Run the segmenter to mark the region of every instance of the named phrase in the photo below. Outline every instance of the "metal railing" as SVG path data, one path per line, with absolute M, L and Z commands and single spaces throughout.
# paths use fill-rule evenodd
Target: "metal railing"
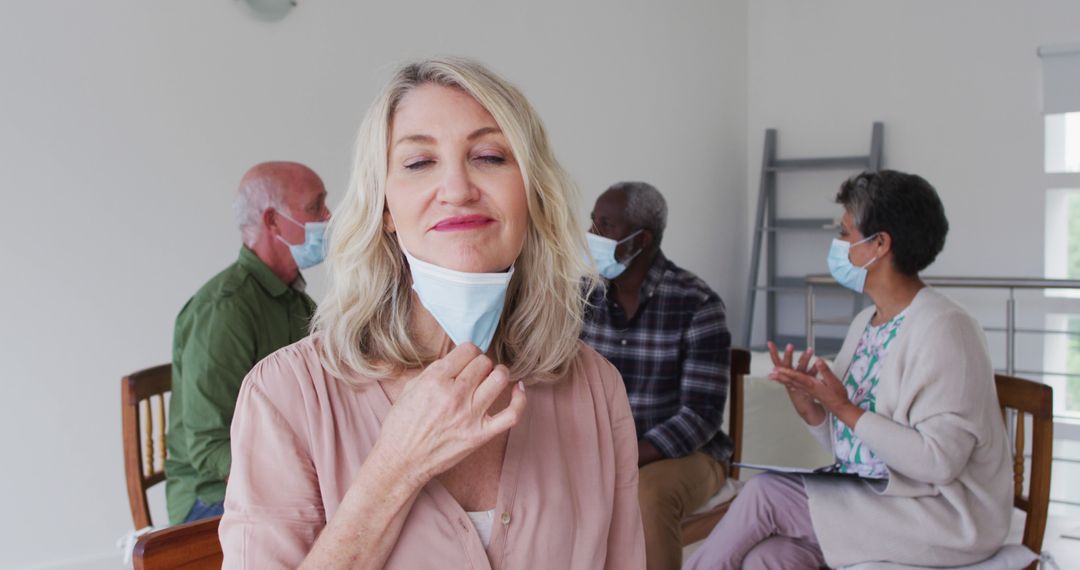
M 1031 278 L 967 277 L 938 277 L 922 276 L 922 281 L 929 285 L 940 288 L 986 289 L 1007 290 L 1005 327 L 982 327 L 989 332 L 1004 332 L 1006 339 L 1006 354 L 1005 373 L 1011 375 L 1020 373 L 1069 377 L 1080 377 L 1080 374 L 1029 370 L 1016 371 L 1015 358 L 1015 337 L 1017 333 L 1058 334 L 1080 336 L 1080 333 L 1064 330 L 1016 328 L 1016 312 L 1015 291 L 1020 290 L 1054 289 L 1061 290 L 1071 289 L 1080 290 L 1080 280 Z M 821 324 L 836 325 L 847 324 L 834 319 L 825 320 L 816 318 L 815 313 L 816 288 L 824 287 L 837 288 L 837 283 L 830 275 L 814 274 L 805 277 L 806 291 L 806 330 L 808 347 L 814 348 L 815 325 Z

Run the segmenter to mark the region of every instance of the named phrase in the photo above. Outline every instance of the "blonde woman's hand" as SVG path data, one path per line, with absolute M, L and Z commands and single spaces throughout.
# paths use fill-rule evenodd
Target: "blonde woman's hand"
M 487 411 L 510 384 L 509 370 L 504 366 L 496 365 L 473 344 L 466 343 L 456 347 L 443 358 L 434 362 L 407 384 L 384 421 L 380 435 L 371 455 L 390 463 L 398 474 L 419 488 L 436 476 L 449 469 L 497 435 L 510 429 L 522 416 L 526 400 L 523 388 L 519 385 L 513 388 L 510 405 L 492 416 Z
M 793 361 L 794 346 L 788 343 L 782 357 L 775 344 L 770 340 L 767 344 L 774 369 L 768 376 L 771 380 L 784 384 L 793 406 L 802 419 L 809 425 L 820 425 L 826 416 L 825 411 L 821 405 L 817 403 L 812 395 L 803 390 L 797 389 L 789 383 L 784 381 L 784 377 L 779 372 L 783 371 L 812 376 L 817 373 L 810 367 L 810 361 L 813 355 L 813 348 L 807 348 L 800 357 L 796 366 L 792 365 Z

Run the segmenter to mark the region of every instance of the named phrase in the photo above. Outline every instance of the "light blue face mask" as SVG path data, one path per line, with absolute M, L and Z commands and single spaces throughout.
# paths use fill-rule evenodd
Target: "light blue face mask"
M 503 273 L 475 273 L 461 272 L 434 265 L 415 258 L 401 245 L 409 264 L 413 281 L 412 288 L 417 294 L 422 304 L 432 315 L 454 343 L 458 345 L 470 341 L 486 353 L 490 346 L 502 314 L 507 289 L 514 271 L 513 267 Z
M 300 269 L 305 269 L 321 263 L 325 259 L 326 251 L 326 238 L 327 222 L 309 222 L 302 224 L 279 210 L 278 212 L 282 217 L 303 228 L 305 233 L 305 241 L 300 244 L 290 244 L 279 236 L 275 236 L 288 246 L 294 260 Z
M 595 264 L 600 275 L 609 280 L 618 277 L 627 269 L 628 265 L 643 250 L 639 250 L 628 258 L 619 263 L 615 256 L 616 249 L 619 245 L 633 238 L 643 230 L 639 229 L 619 241 L 592 233 L 587 233 L 587 239 L 592 259 Z
M 867 268 L 877 260 L 877 255 L 861 267 L 853 265 L 849 258 L 850 248 L 875 238 L 877 233 L 852 244 L 839 239 L 833 239 L 827 258 L 827 262 L 831 275 L 841 285 L 858 293 L 863 293 L 867 272 Z

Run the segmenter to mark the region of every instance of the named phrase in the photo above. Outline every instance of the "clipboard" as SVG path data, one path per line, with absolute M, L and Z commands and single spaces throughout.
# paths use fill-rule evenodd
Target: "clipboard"
M 836 463 L 816 468 L 806 468 L 756 464 L 737 462 L 733 462 L 732 465 L 742 468 L 750 469 L 783 474 L 791 474 L 825 476 L 861 480 L 873 483 L 887 483 L 888 477 L 867 477 L 856 473 L 840 472 L 840 464 Z

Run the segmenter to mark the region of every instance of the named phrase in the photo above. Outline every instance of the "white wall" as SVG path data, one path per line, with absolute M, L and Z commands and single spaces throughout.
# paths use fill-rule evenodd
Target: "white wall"
M 126 372 L 169 360 L 172 322 L 178 309 L 200 284 L 234 258 L 239 242 L 230 217 L 230 195 L 245 168 L 264 159 L 305 161 L 323 176 L 334 202 L 343 194 L 352 137 L 362 112 L 393 64 L 405 58 L 444 53 L 478 56 L 521 86 L 546 120 L 558 153 L 584 190 L 583 214 L 606 184 L 626 178 L 650 180 L 666 193 L 672 206 L 667 251 L 678 262 L 697 271 L 736 308 L 745 260 L 746 68 L 745 1 L 661 3 L 499 2 L 418 3 L 304 2 L 284 22 L 268 24 L 251 20 L 234 2 L 42 1 L 6 4 L 0 23 L 0 165 L 3 193 L 0 355 L 0 374 L 5 390 L 0 417 L 5 462 L 1 471 L 0 568 L 62 563 L 86 568 L 94 557 L 111 560 L 113 539 L 130 528 L 122 471 L 118 379 Z M 324 282 L 319 270 L 307 273 L 317 298 Z
M 1043 226 L 1045 189 L 1050 187 L 1043 171 L 1043 140 L 1040 63 L 1035 51 L 1039 45 L 1077 41 L 1080 3 L 1066 0 L 976 0 L 883 2 L 859 0 L 755 0 L 749 3 L 748 179 L 756 189 L 764 129 L 778 128 L 781 157 L 866 154 L 871 122 L 885 122 L 885 167 L 921 174 L 937 187 L 952 226 L 945 250 L 926 274 L 976 276 L 1043 276 Z M 780 187 L 790 193 L 809 190 L 803 197 L 787 195 L 788 203 L 817 214 L 838 214 L 830 199 L 846 173 L 781 176 Z M 823 273 L 827 237 L 819 244 L 797 246 L 787 252 L 793 264 Z M 1004 323 L 1003 295 L 972 298 L 1000 325 Z M 1041 348 L 1035 345 L 1024 351 L 1032 366 L 1041 366 Z M 801 331 L 801 312 L 794 320 Z
M 671 226 L 665 246 L 670 257 L 704 277 L 727 300 L 733 326 L 740 323 L 752 210 L 764 128 L 778 127 L 782 157 L 863 152 L 872 120 L 886 122 L 886 166 L 924 174 L 942 194 L 952 226 L 948 244 L 931 275 L 1042 275 L 1044 189 L 1056 186 L 1043 173 L 1038 44 L 1076 42 L 1080 7 L 1074 0 L 975 0 L 886 2 L 859 0 L 744 0 L 681 2 L 420 3 L 378 7 L 358 2 L 304 2 L 283 23 L 267 24 L 248 18 L 234 1 L 154 3 L 120 0 L 85 3 L 42 0 L 8 5 L 0 22 L 0 168 L 5 215 L 0 227 L 2 322 L 0 329 L 0 381 L 7 390 L 0 413 L 7 468 L 0 470 L 0 494 L 8 514 L 0 523 L 0 567 L 24 567 L 112 556 L 112 540 L 130 527 L 121 464 L 117 379 L 126 372 L 168 360 L 174 314 L 196 288 L 233 258 L 239 243 L 229 213 L 230 196 L 243 170 L 257 161 L 278 158 L 306 161 L 325 178 L 334 203 L 343 193 L 353 132 L 366 105 L 396 61 L 436 53 L 478 56 L 521 86 L 544 117 L 559 155 L 583 189 L 582 213 L 603 188 L 618 179 L 643 179 L 655 183 L 670 199 Z M 842 173 L 781 179 L 782 188 L 806 190 L 790 203 L 792 213 L 833 214 L 829 199 Z M 806 242 L 784 251 L 800 271 L 824 271 L 824 250 Z M 307 273 L 317 298 L 323 289 L 319 270 Z M 975 298 L 993 316 L 999 300 Z
M 1040 60 L 1035 56 L 1038 45 L 1076 42 L 1080 37 L 1080 3 L 1070 0 L 909 0 L 902 2 L 851 0 L 754 0 L 749 3 L 748 179 L 756 187 L 765 128 L 778 128 L 781 157 L 864 154 L 872 121 L 885 122 L 885 167 L 923 174 L 940 191 L 951 226 L 945 249 L 927 275 L 1041 277 L 1044 273 L 1046 190 L 1059 187 L 1080 188 L 1080 176 L 1044 175 Z M 831 199 L 844 173 L 781 178 L 780 186 L 790 192 L 807 191 L 804 196 L 791 196 L 788 203 L 815 214 L 835 215 Z M 1074 299 L 1046 299 L 1038 292 L 1017 294 L 1018 324 L 1023 327 L 1060 328 L 1064 320 L 1052 315 L 1063 312 L 1080 314 L 1080 304 Z M 1020 335 L 1017 339 L 1017 367 L 1022 370 L 1064 370 L 1059 337 L 1050 337 L 1045 355 L 1042 335 Z M 952 290 L 948 292 L 975 312 L 984 325 L 1005 326 L 1004 294 Z M 824 272 L 825 242 L 792 244 L 785 260 L 807 271 Z M 1069 464 L 1056 462 L 1051 498 L 1078 502 L 1080 489 L 1068 479 Z M 988 334 L 996 366 L 1005 367 L 1003 334 Z M 787 323 L 802 331 L 802 304 L 797 302 L 797 311 L 787 315 Z M 1059 400 L 1064 394 L 1061 378 L 1049 377 Z

